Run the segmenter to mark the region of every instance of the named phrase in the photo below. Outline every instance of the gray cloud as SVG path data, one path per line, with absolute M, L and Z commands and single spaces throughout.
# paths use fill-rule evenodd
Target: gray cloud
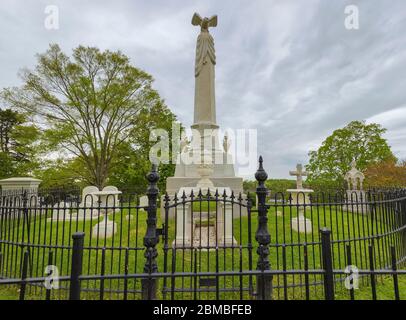
M 389 130 L 385 135 L 397 157 L 406 158 L 406 82 L 406 3 L 401 0 L 394 0 L 389 3 L 383 0 L 321 1 L 316 0 L 256 1 L 247 2 L 239 0 L 192 2 L 184 0 L 166 1 L 41 1 L 3 0 L 0 5 L 0 87 L 19 85 L 17 73 L 21 67 L 34 67 L 36 53 L 45 51 L 49 43 L 57 42 L 66 52 L 80 44 L 115 50 L 119 49 L 129 56 L 134 64 L 152 74 L 156 80 L 155 85 L 167 103 L 185 125 L 190 125 L 192 121 L 194 86 L 193 70 L 195 42 L 199 30 L 189 24 L 195 10 L 203 15 L 219 14 L 219 26 L 211 31 L 215 39 L 217 53 L 216 84 L 218 122 L 222 127 L 245 128 L 258 128 L 258 150 L 264 157 L 267 171 L 271 177 L 286 177 L 297 162 L 307 163 L 309 149 L 317 148 L 328 134 L 351 121 L 363 119 L 380 123 Z M 344 29 L 344 7 L 348 4 L 357 4 L 360 11 L 360 30 Z M 57 4 L 60 11 L 60 30 L 52 31 L 44 29 L 45 5 Z

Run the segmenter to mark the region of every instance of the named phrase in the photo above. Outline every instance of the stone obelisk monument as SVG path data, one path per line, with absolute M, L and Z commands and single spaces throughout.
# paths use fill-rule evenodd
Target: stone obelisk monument
M 214 44 L 214 40 L 209 31 L 209 27 L 217 27 L 217 16 L 202 19 L 199 15 L 195 13 L 192 19 L 192 24 L 201 28 L 201 32 L 197 38 L 195 68 L 195 90 L 194 113 L 194 123 L 191 127 L 198 130 L 209 129 L 218 129 L 219 127 L 216 123 L 215 87 L 215 71 L 216 57 Z
M 174 176 L 167 179 L 167 184 L 166 188 L 169 195 L 173 195 L 178 192 L 181 188 L 198 186 L 198 182 L 202 180 L 202 172 L 206 182 L 211 181 L 212 186 L 216 188 L 225 187 L 230 188 L 236 195 L 243 192 L 243 179 L 235 176 L 234 165 L 228 151 L 230 144 L 228 137 L 224 137 L 223 143 L 219 144 L 218 127 L 216 119 L 215 82 L 215 72 L 216 58 L 214 40 L 208 29 L 218 26 L 217 25 L 217 16 L 213 16 L 209 18 L 203 18 L 195 12 L 192 19 L 192 25 L 200 27 L 200 33 L 197 39 L 194 74 L 195 80 L 194 117 L 194 121 L 191 127 L 195 132 L 199 133 L 199 138 L 193 137 L 191 146 L 184 146 L 179 155 Z M 206 155 L 213 161 L 204 167 L 198 163 L 185 163 L 181 160 L 183 154 L 201 154 L 201 158 Z M 212 142 L 208 148 L 204 142 L 206 138 L 210 138 Z M 223 160 L 228 158 L 228 162 Z

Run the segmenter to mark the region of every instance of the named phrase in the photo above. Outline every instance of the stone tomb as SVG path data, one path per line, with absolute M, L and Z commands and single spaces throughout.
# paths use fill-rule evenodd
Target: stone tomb
M 137 210 L 142 211 L 146 211 L 146 208 L 144 207 L 148 207 L 149 203 L 148 202 L 148 196 L 144 195 L 139 198 L 139 205 L 137 206 L 141 207 Z M 133 219 L 133 215 L 131 214 L 127 214 L 126 216 L 126 220 L 131 220 Z
M 18 195 L 24 193 L 22 192 L 27 192 L 28 197 L 34 196 L 38 196 L 38 188 L 42 180 L 37 179 L 29 177 L 14 177 L 0 180 L 1 194 L 2 196 L 13 195 Z
M 297 206 L 298 216 L 291 219 L 292 229 L 298 232 L 305 233 L 312 233 L 312 224 L 310 219 L 305 218 L 304 214 L 305 212 L 305 205 L 310 205 L 310 201 L 309 194 L 315 191 L 303 188 L 303 176 L 307 176 L 309 174 L 305 171 L 303 171 L 301 163 L 296 165 L 296 171 L 291 171 L 289 172 L 291 176 L 296 176 L 296 182 L 297 186 L 296 189 L 287 189 L 287 191 L 290 195 L 292 200 L 291 202 L 292 206 Z
M 346 209 L 348 212 L 359 213 L 365 214 L 369 212 L 369 206 L 364 202 L 368 202 L 367 196 L 363 188 L 363 182 L 365 178 L 364 174 L 356 168 L 356 162 L 354 159 L 351 164 L 351 168 L 346 174 L 344 178 L 347 182 L 348 187 L 347 192 L 347 196 Z

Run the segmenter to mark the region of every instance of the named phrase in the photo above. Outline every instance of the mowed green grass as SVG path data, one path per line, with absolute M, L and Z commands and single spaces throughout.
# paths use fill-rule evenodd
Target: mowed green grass
M 291 227 L 291 219 L 297 216 L 296 207 L 271 206 L 268 215 L 268 227 L 271 238 L 269 258 L 272 270 L 304 269 L 306 263 L 309 269 L 322 269 L 319 228 L 326 227 L 332 231 L 332 252 L 334 268 L 342 270 L 346 265 L 346 244 L 351 246 L 352 263 L 361 269 L 369 269 L 369 245 L 373 243 L 375 268 L 384 268 L 390 259 L 389 250 L 391 245 L 397 245 L 401 240 L 398 234 L 389 232 L 395 227 L 393 217 L 385 211 L 379 212 L 372 218 L 368 215 L 346 212 L 342 207 L 328 206 L 313 207 L 306 210 L 306 217 L 311 219 L 313 232 L 308 234 L 294 232 Z M 109 215 L 109 219 L 117 223 L 117 232 L 113 237 L 106 239 L 98 237 L 92 229 L 100 220 L 99 218 L 85 221 L 47 221 L 51 214 L 50 210 L 46 215 L 32 214 L 29 223 L 29 233 L 25 222 L 17 217 L 2 222 L 1 227 L 2 232 L 10 242 L 24 241 L 36 245 L 30 247 L 30 276 L 37 277 L 44 276 L 45 267 L 48 263 L 48 254 L 52 250 L 54 264 L 58 267 L 60 275 L 70 275 L 71 237 L 75 231 L 85 231 L 85 249 L 83 259 L 83 275 L 101 274 L 103 264 L 104 274 L 123 274 L 142 273 L 145 263 L 143 239 L 146 232 L 146 211 L 123 207 L 121 211 Z M 255 269 L 257 262 L 255 232 L 257 228 L 257 215 L 254 211 L 250 217 L 234 215 L 233 224 L 234 236 L 238 244 L 233 248 L 209 250 L 172 249 L 172 243 L 175 237 L 175 219 L 169 219 L 167 248 L 161 239 L 157 247 L 157 263 L 159 272 L 192 272 L 237 271 Z M 216 299 L 215 287 L 201 287 L 194 276 L 159 279 L 158 298 L 170 298 L 173 286 L 175 299 Z M 250 284 L 255 292 L 256 277 L 238 276 L 218 277 L 219 299 L 252 299 L 249 292 Z M 273 299 L 305 299 L 305 277 L 301 275 L 278 275 L 273 278 L 274 289 Z M 83 290 L 82 299 L 100 299 L 98 290 L 104 285 L 104 299 L 122 299 L 124 294 L 113 292 L 117 290 L 122 291 L 125 285 L 125 280 L 106 280 L 102 283 L 98 280 L 83 281 L 82 286 Z M 0 246 L 3 257 L 13 257 L 13 259 L 3 258 L 1 269 L 4 277 L 20 277 L 22 254 L 27 248 L 2 244 Z M 127 284 L 129 299 L 140 299 L 141 279 L 128 279 Z M 378 297 L 386 298 L 392 292 L 385 277 L 378 277 Z M 11 286 L 1 286 L 0 291 L 0 299 L 18 298 L 18 288 Z M 27 292 L 27 299 L 43 299 L 46 291 L 41 287 L 30 287 Z M 323 285 L 309 286 L 310 299 L 324 299 Z M 349 298 L 348 291 L 341 283 L 337 283 L 336 288 L 337 298 Z M 368 283 L 356 291 L 356 299 L 368 299 Z M 53 290 L 52 298 L 67 299 L 67 290 Z M 374 234 L 388 234 L 373 241 L 354 239 L 368 237 Z M 309 275 L 309 282 L 321 282 L 323 278 L 319 275 Z M 202 210 L 215 211 L 215 205 L 202 203 Z M 405 282 L 400 275 L 399 280 L 401 291 L 406 292 Z M 158 211 L 158 228 L 163 223 Z M 64 246 L 57 249 L 51 249 L 46 246 Z M 287 290 L 283 290 L 284 282 L 290 286 Z M 342 243 L 336 241 L 344 239 L 352 240 Z M 194 210 L 199 210 L 200 206 L 195 203 Z M 247 244 L 252 243 L 252 250 Z M 237 292 L 229 292 L 234 288 Z M 195 289 L 201 290 L 195 294 Z M 243 293 L 238 292 L 242 287 Z

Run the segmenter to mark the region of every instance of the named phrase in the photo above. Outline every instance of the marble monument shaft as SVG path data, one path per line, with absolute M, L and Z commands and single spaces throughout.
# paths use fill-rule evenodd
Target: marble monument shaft
M 194 72 L 195 87 L 194 110 L 194 119 L 191 128 L 194 129 L 190 148 L 183 148 L 178 156 L 174 177 L 167 177 L 166 186 L 166 190 L 169 195 L 177 194 L 183 188 L 196 188 L 202 181 L 202 172 L 204 171 L 204 178 L 207 183 L 210 179 L 210 184 L 215 188 L 228 188 L 237 195 L 243 192 L 243 179 L 235 176 L 234 164 L 229 150 L 230 146 L 230 142 L 227 137 L 223 144 L 223 149 L 219 141 L 218 132 L 219 126 L 217 125 L 215 95 L 215 75 L 216 57 L 213 37 L 209 32 L 209 28 L 217 26 L 217 16 L 213 16 L 209 18 L 202 18 L 199 14 L 195 13 L 192 19 L 192 25 L 196 26 L 200 26 L 200 32 L 197 38 Z M 182 155 L 195 156 L 200 159 L 200 163 L 193 162 L 189 163 L 182 161 Z M 211 167 L 206 169 L 201 167 L 202 162 Z M 165 212 L 162 200 L 161 205 L 161 215 Z M 173 207 L 169 212 L 169 217 L 173 216 Z M 211 144 L 206 143 L 207 140 L 211 141 Z M 212 161 L 216 159 L 221 159 L 221 161 Z M 206 155 L 209 163 L 206 163 Z M 238 208 L 235 208 L 235 212 L 238 212 Z M 247 211 L 243 209 L 243 214 Z M 226 163 L 223 159 L 227 159 Z
M 195 90 L 194 113 L 194 123 L 191 128 L 204 129 L 209 129 L 218 128 L 216 121 L 215 92 L 215 69 L 216 59 L 214 43 L 214 39 L 210 34 L 208 28 L 217 26 L 217 16 L 202 19 L 196 12 L 192 19 L 192 24 L 201 26 L 201 32 L 197 39 L 195 65 Z

